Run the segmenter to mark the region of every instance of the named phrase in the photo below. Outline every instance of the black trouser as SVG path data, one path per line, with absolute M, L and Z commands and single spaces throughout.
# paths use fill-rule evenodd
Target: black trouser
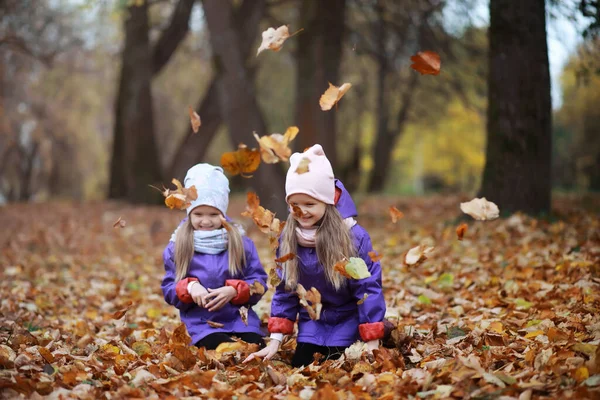
M 208 350 L 213 350 L 217 348 L 219 344 L 226 342 L 232 342 L 236 341 L 231 337 L 233 336 L 237 337 L 242 340 L 248 343 L 252 343 L 259 344 L 260 348 L 264 347 L 265 345 L 264 341 L 262 336 L 256 333 L 250 332 L 244 333 L 216 333 L 210 334 L 206 336 L 195 344 L 196 347 L 204 347 Z
M 292 359 L 292 366 L 294 368 L 311 364 L 314 360 L 313 353 L 320 353 L 325 357 L 320 360 L 323 361 L 329 359 L 334 360 L 339 359 L 344 352 L 347 346 L 334 346 L 330 347 L 326 346 L 320 346 L 308 343 L 299 342 L 297 345 L 295 353 Z

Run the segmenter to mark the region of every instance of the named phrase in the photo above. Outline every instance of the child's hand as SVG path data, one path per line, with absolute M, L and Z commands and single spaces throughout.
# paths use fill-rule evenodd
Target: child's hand
M 190 295 L 196 304 L 197 304 L 201 307 L 204 307 L 206 303 L 205 297 L 209 294 L 207 290 L 202 285 L 197 282 L 194 282 L 191 286 L 189 290 Z
M 268 361 L 270 359 L 278 352 L 281 341 L 275 339 L 271 339 L 269 343 L 266 347 L 259 351 L 251 354 L 242 362 L 247 363 L 256 358 L 263 358 Z
M 215 289 L 207 288 L 209 294 L 204 297 L 204 306 L 210 311 L 216 311 L 222 308 L 226 304 L 236 297 L 238 293 L 236 289 L 230 286 L 225 286 Z
M 369 353 L 376 349 L 379 349 L 379 340 L 373 340 L 366 342 Z

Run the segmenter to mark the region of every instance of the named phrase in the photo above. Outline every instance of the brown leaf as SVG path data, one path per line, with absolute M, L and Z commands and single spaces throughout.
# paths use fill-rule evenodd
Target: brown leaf
M 422 74 L 426 74 L 437 75 L 440 73 L 441 63 L 439 54 L 431 51 L 425 51 L 423 52 L 419 52 L 411 57 L 411 61 L 413 61 L 412 68 Z
M 112 314 L 112 318 L 117 320 L 121 319 L 130 308 L 132 306 L 133 302 L 129 301 L 125 307 L 119 310 Z
M 122 228 L 124 228 L 126 225 L 126 221 L 121 219 L 121 215 L 116 222 L 113 224 L 113 228 L 116 228 L 118 226 Z
M 251 178 L 253 175 L 248 175 L 256 171 L 260 165 L 261 157 L 260 151 L 256 149 L 249 149 L 245 144 L 240 144 L 237 151 L 223 153 L 220 162 L 223 168 L 232 175 L 240 175 L 245 178 Z
M 265 289 L 263 285 L 258 281 L 254 281 L 252 285 L 250 285 L 250 295 L 259 294 L 257 295 L 262 295 L 265 293 Z
M 247 202 L 246 211 L 240 214 L 244 217 L 251 217 L 257 226 L 262 232 L 267 234 L 280 231 L 280 223 L 279 219 L 275 218 L 275 214 L 261 206 L 260 205 L 258 196 L 253 192 L 247 192 Z
M 333 268 L 334 270 L 338 272 L 343 276 L 349 279 L 353 278 L 347 273 L 346 269 L 346 265 L 348 264 L 349 260 L 347 259 L 343 259 L 335 264 Z
M 370 258 L 373 262 L 377 262 L 381 260 L 383 257 L 384 256 L 379 254 L 375 251 L 369 251 L 368 254 Z
M 309 172 L 309 166 L 310 162 L 311 162 L 309 158 L 305 157 L 303 157 L 297 167 L 295 171 L 298 174 L 303 174 Z
M 288 147 L 290 142 L 295 138 L 299 131 L 299 129 L 295 126 L 291 126 L 286 131 L 284 135 L 277 133 L 260 137 L 255 133 L 253 133 L 260 147 L 261 156 L 263 162 L 270 164 L 278 163 L 280 161 L 288 161 L 292 152 L 290 148 Z
M 404 217 L 404 214 L 400 211 L 394 206 L 390 206 L 389 209 L 390 216 L 392 220 L 393 223 L 395 223 L 400 219 Z
M 197 200 L 197 191 L 194 185 L 189 188 L 183 187 L 179 180 L 174 178 L 171 182 L 177 186 L 175 190 L 165 188 L 161 193 L 165 196 L 165 204 L 171 209 L 177 208 L 178 209 L 183 210 L 190 206 L 192 201 Z
M 274 288 L 275 287 L 277 287 L 281 282 L 281 278 L 277 275 L 276 268 L 271 268 L 269 271 L 269 285 Z
M 297 284 L 296 292 L 300 300 L 300 304 L 308 311 L 309 317 L 313 320 L 319 320 L 322 307 L 321 300 L 321 294 L 316 288 L 312 287 L 310 291 L 306 291 L 302 284 Z
M 357 302 L 357 305 L 359 305 L 363 304 L 368 297 L 369 296 L 368 293 L 364 293 L 362 298 Z
M 296 257 L 296 254 L 292 253 L 289 253 L 281 257 L 275 259 L 274 261 L 278 263 L 283 263 L 292 259 Z
M 466 223 L 463 223 L 456 228 L 456 232 L 458 239 L 462 241 L 465 233 L 466 233 L 468 227 Z
M 326 111 L 330 110 L 333 106 L 337 104 L 347 91 L 351 88 L 352 84 L 348 83 L 345 83 L 338 87 L 330 83 L 329 82 L 329 87 L 320 98 L 319 103 L 322 110 Z
M 190 344 L 191 340 L 191 338 L 188 333 L 185 324 L 182 323 L 178 325 L 178 326 L 174 331 L 170 339 L 173 344 L 186 345 L 186 346 Z
M 302 210 L 299 206 L 292 204 L 291 206 L 293 215 L 297 218 L 302 218 L 304 214 Z
M 44 347 L 40 346 L 37 347 L 38 351 L 43 358 L 44 358 L 47 363 L 52 364 L 55 360 L 54 356 L 52 354 L 49 350 Z
M 245 325 L 248 326 L 248 308 L 243 306 L 239 308 L 239 312 L 242 320 Z M 262 285 L 261 286 L 262 288 Z
M 210 327 L 215 328 L 220 328 L 224 327 L 224 324 L 208 320 L 207 323 Z
M 191 106 L 189 106 L 188 110 L 191 124 L 193 132 L 197 133 L 201 125 L 201 120 L 199 115 L 195 112 Z

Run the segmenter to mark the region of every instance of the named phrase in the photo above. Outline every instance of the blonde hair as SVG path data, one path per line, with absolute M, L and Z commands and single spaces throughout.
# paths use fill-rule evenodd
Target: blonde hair
M 194 241 L 193 234 L 194 230 L 190 217 L 188 220 L 178 228 L 175 237 L 175 252 L 176 280 L 178 281 L 184 278 L 187 274 L 189 266 L 194 254 Z M 228 230 L 228 266 L 229 272 L 232 277 L 242 275 L 243 267 L 246 263 L 246 260 L 242 237 L 236 226 L 229 224 L 233 228 Z
M 326 279 L 337 291 L 346 285 L 346 278 L 334 270 L 334 265 L 344 258 L 348 258 L 356 255 L 356 250 L 350 230 L 346 225 L 338 210 L 332 205 L 327 205 L 319 227 L 317 228 L 316 237 L 316 250 L 319 262 L 323 265 Z M 296 228 L 299 224 L 290 212 L 284 228 L 280 250 L 280 254 L 297 253 L 298 244 L 296 234 Z M 282 264 L 283 268 L 286 290 L 295 290 L 298 283 L 298 259 L 296 257 Z

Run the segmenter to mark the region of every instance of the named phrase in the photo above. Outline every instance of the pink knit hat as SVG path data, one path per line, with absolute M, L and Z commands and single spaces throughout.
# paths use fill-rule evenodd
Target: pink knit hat
M 286 180 L 286 202 L 291 195 L 299 193 L 305 194 L 325 203 L 333 205 L 335 196 L 335 186 L 333 170 L 331 165 L 325 154 L 321 145 L 317 144 L 311 147 L 302 153 L 294 153 L 290 158 L 290 167 L 287 173 Z M 299 175 L 296 171 L 300 163 L 306 157 L 310 162 L 308 165 L 308 171 Z

